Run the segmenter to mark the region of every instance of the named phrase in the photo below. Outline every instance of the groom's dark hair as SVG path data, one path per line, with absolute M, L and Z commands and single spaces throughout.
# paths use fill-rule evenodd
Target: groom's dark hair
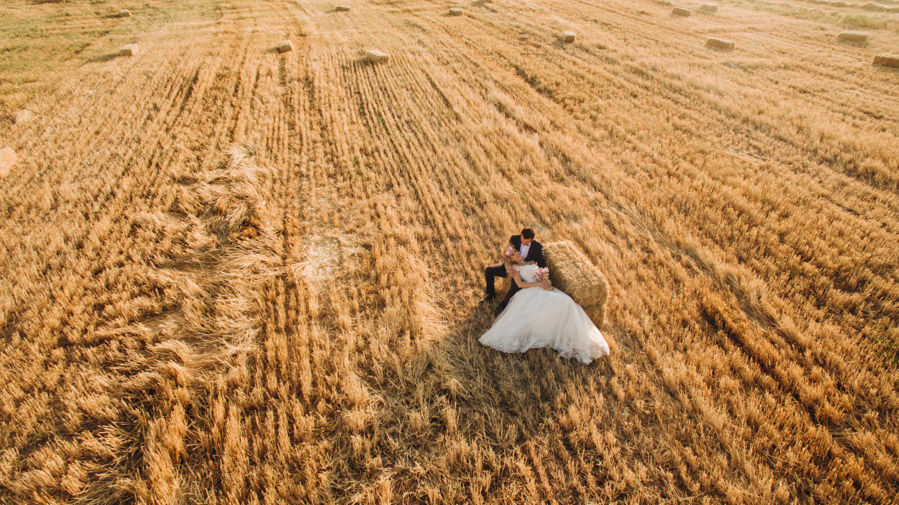
M 532 239 L 536 236 L 533 230 L 529 228 L 524 228 L 521 232 L 521 237 L 524 239 Z

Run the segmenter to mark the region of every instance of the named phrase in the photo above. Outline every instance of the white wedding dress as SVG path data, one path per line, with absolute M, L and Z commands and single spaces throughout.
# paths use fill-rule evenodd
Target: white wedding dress
M 565 293 L 557 289 L 547 290 L 540 287 L 523 288 L 513 295 L 508 304 L 489 330 L 479 338 L 479 342 L 500 351 L 510 353 L 549 346 L 565 358 L 575 358 L 585 363 L 609 354 L 608 344 L 582 308 Z M 523 281 L 532 283 L 538 267 L 533 264 L 512 267 L 517 269 Z

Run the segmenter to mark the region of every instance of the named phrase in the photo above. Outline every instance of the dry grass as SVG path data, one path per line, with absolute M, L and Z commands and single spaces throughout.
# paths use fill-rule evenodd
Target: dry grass
M 465 16 L 446 21 L 447 5 L 419 0 L 374 0 L 354 4 L 351 16 L 335 15 L 330 1 L 148 0 L 126 6 L 88 0 L 49 4 L 12 0 L 0 5 L 0 146 L 13 147 L 19 159 L 0 190 L 0 503 L 825 503 L 893 504 L 899 489 L 899 269 L 899 111 L 894 70 L 870 65 L 874 55 L 891 52 L 899 40 L 892 13 L 821 4 L 817 14 L 806 3 L 730 2 L 715 14 L 671 22 L 669 1 L 498 0 L 465 5 Z M 611 291 L 603 331 L 614 344 L 611 356 L 588 367 L 561 360 L 549 349 L 509 357 L 476 344 L 491 320 L 477 304 L 482 266 L 495 260 L 505 237 L 528 224 L 543 242 L 568 240 L 600 266 Z M 867 47 L 837 43 L 848 16 L 871 29 Z M 391 54 L 387 65 L 360 65 L 358 55 L 372 46 Z M 121 45 L 136 40 L 144 51 L 136 58 L 111 57 Z M 704 49 L 709 36 L 737 41 L 733 52 Z M 293 39 L 296 50 L 279 55 L 272 46 Z M 559 44 L 558 33 L 576 31 L 577 43 Z M 14 112 L 35 111 L 32 121 L 15 123 Z

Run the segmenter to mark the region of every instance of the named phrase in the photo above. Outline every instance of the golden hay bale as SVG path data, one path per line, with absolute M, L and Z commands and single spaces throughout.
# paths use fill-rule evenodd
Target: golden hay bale
M 379 63 L 388 61 L 389 55 L 381 51 L 375 50 L 369 50 L 365 52 L 364 60 L 370 63 Z
M 718 5 L 714 4 L 702 4 L 699 9 L 701 13 L 710 14 L 716 13 L 718 9 Z
M 120 54 L 124 56 L 136 56 L 139 52 L 139 46 L 136 44 L 127 44 L 120 49 Z
M 0 177 L 6 177 L 9 173 L 10 169 L 14 166 L 17 161 L 17 156 L 15 152 L 12 148 L 7 147 L 7 148 L 0 149 Z
M 889 7 L 871 2 L 869 2 L 862 5 L 861 8 L 867 10 L 880 12 L 887 11 Z
M 563 291 L 582 307 L 598 327 L 602 326 L 605 316 L 605 307 L 608 297 L 608 284 L 602 273 L 593 264 L 588 257 L 569 241 L 561 241 L 544 245 L 544 250 L 553 286 Z
M 734 49 L 735 45 L 733 41 L 715 38 L 709 38 L 707 41 L 706 46 L 712 48 L 726 50 L 730 50 Z
M 883 66 L 895 68 L 899 68 L 899 55 L 885 54 L 877 55 L 874 59 L 873 64 L 879 66 Z
M 339 5 L 335 7 L 335 11 L 340 12 L 347 12 L 351 10 L 350 6 L 343 5 Z
M 132 15 L 129 9 L 123 9 L 118 12 L 118 17 L 129 17 Z
M 853 31 L 846 31 L 838 34 L 837 40 L 841 42 L 845 42 L 855 44 L 867 44 L 869 37 L 868 33 Z
M 458 8 L 450 8 L 448 14 L 451 16 L 459 16 L 463 14 L 463 13 L 462 9 Z
M 686 17 L 690 16 L 692 12 L 688 9 L 683 8 L 675 7 L 672 12 L 673 15 L 681 16 Z
M 573 31 L 565 31 L 562 35 L 562 40 L 563 42 L 570 43 L 575 41 L 576 35 Z
M 290 40 L 285 40 L 281 42 L 280 42 L 277 48 L 277 51 L 281 53 L 285 52 L 292 51 L 294 50 L 294 46 Z

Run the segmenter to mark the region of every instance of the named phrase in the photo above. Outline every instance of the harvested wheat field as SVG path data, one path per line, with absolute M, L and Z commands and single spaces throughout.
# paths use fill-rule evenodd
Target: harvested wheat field
M 725 0 L 710 14 L 696 2 L 649 0 L 355 0 L 340 12 L 326 0 L 4 0 L 0 6 L 0 146 L 16 154 L 0 185 L 0 504 L 223 503 L 892 504 L 899 488 L 899 70 L 871 64 L 876 55 L 899 53 L 899 3 Z M 480 305 L 484 266 L 497 260 L 508 237 L 529 225 L 544 243 L 568 241 L 600 270 L 609 287 L 602 329 L 612 354 L 589 365 L 560 358 L 550 348 L 507 356 L 477 343 L 494 318 Z M 866 45 L 840 42 L 844 30 L 868 33 Z M 732 49 L 705 47 L 710 38 L 735 42 Z M 377 64 L 366 58 L 367 50 L 390 56 Z M 672 16 L 672 7 L 690 9 L 693 16 Z

